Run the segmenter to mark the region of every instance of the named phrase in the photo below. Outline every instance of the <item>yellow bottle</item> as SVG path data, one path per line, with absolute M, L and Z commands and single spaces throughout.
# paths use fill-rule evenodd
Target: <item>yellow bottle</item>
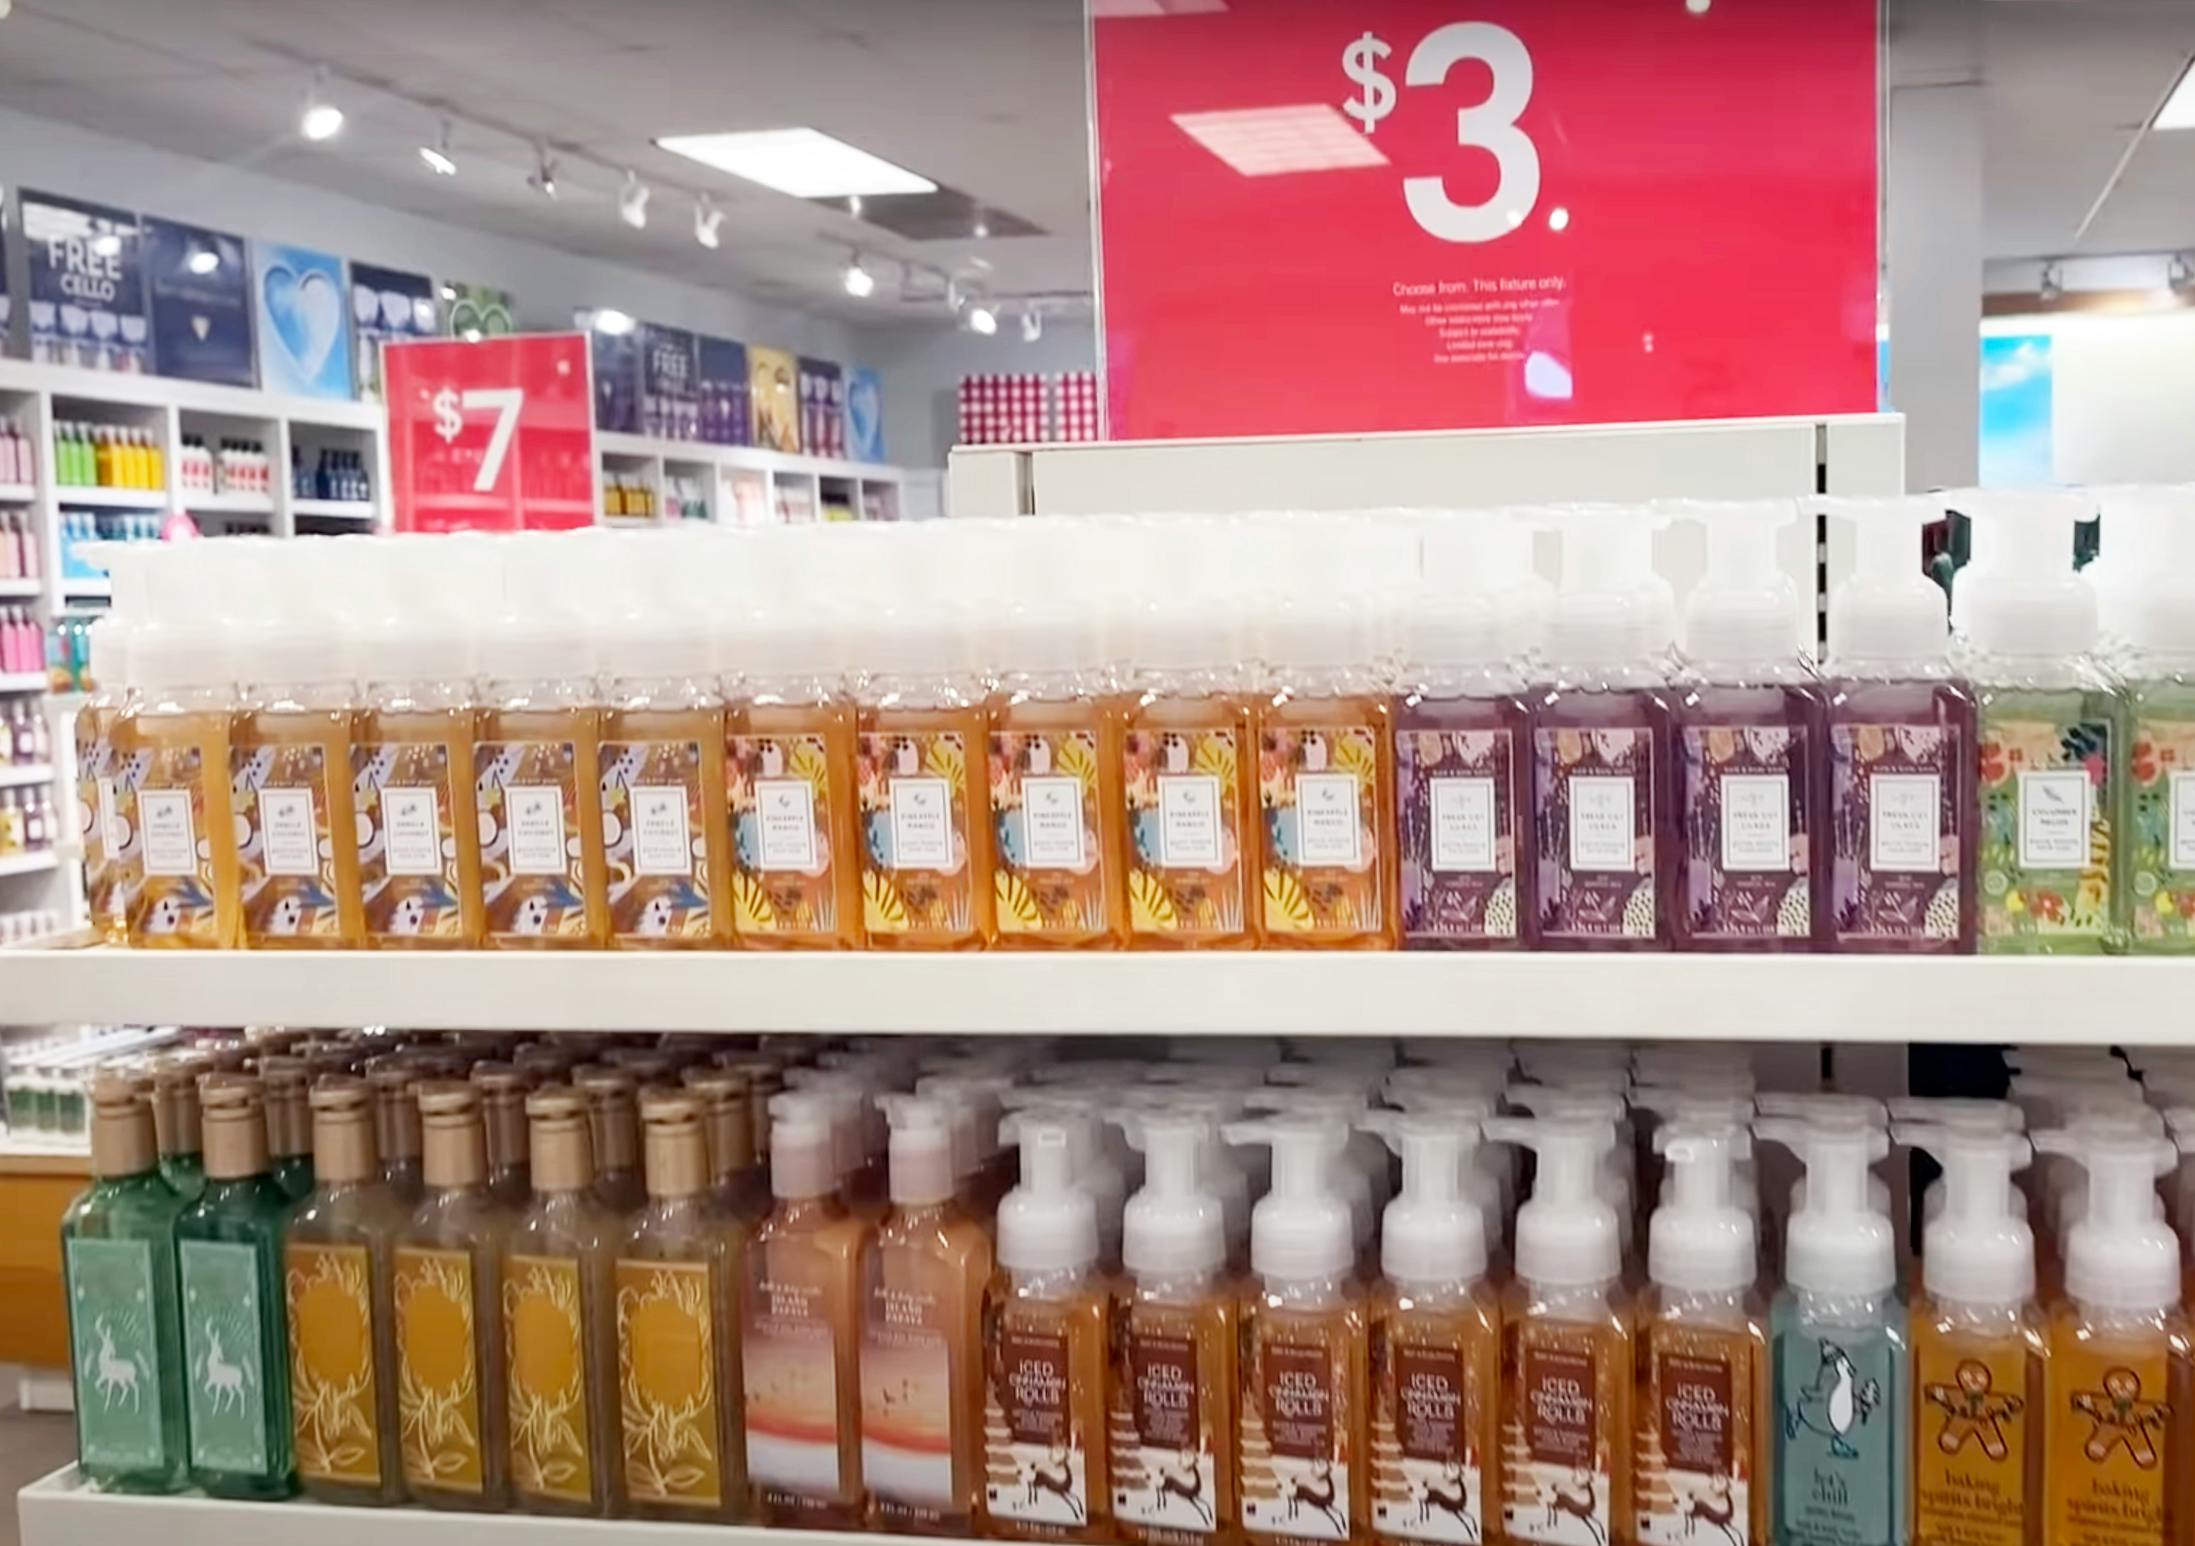
M 985 798 L 986 714 L 963 636 L 943 623 L 891 634 L 890 671 L 865 678 L 858 699 L 857 783 L 862 830 L 864 922 L 871 949 L 943 950 L 980 948 L 994 927 L 993 835 Z
M 79 829 L 83 845 L 85 894 L 91 925 L 103 943 L 120 944 L 127 940 L 128 910 L 142 881 L 142 853 L 128 841 L 132 835 L 120 821 L 122 777 L 126 759 L 118 757 L 115 736 L 128 697 L 126 632 L 120 622 L 111 616 L 94 622 L 88 635 L 93 689 L 77 712 L 73 729 L 76 762 Z
M 117 433 L 111 426 L 98 426 L 95 433 L 95 478 L 99 487 L 114 487 L 120 484 Z
M 368 682 L 353 741 L 353 794 L 364 944 L 375 949 L 458 948 L 479 943 L 483 926 L 472 756 L 477 737 L 477 718 L 466 683 L 409 682 L 393 679 Z
M 145 630 L 145 657 L 132 670 L 141 690 L 117 718 L 112 735 L 121 769 L 116 796 L 124 856 L 135 850 L 134 872 L 142 878 L 128 909 L 128 941 L 136 948 L 231 948 L 241 942 L 241 911 L 229 781 L 232 692 L 220 680 L 219 649 L 195 641 L 183 648 L 175 630 Z
M 358 946 L 364 934 L 352 792 L 353 694 L 334 660 L 315 654 L 320 644 L 291 638 L 260 663 L 280 666 L 285 682 L 249 688 L 233 723 L 230 765 L 244 944 L 253 949 L 326 949 Z
M 1021 949 L 1115 948 L 1126 944 L 1125 805 L 1120 782 L 1125 708 L 1109 689 L 1101 641 L 1087 622 L 1049 616 L 1011 639 L 1010 654 L 1017 668 L 1002 677 L 991 699 L 988 756 L 988 816 L 995 844 L 993 946 Z

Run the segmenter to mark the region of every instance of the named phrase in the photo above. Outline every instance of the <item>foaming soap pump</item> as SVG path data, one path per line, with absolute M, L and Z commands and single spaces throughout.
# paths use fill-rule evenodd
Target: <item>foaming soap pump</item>
M 1373 1529 L 1382 1541 L 1478 1542 L 1487 1536 L 1486 1482 L 1499 1452 L 1500 1307 L 1486 1277 L 1488 1253 L 1484 1212 L 1469 1183 L 1487 1181 L 1472 1164 L 1479 1137 L 1478 1124 L 1444 1115 L 1379 1113 L 1370 1121 L 1402 1160 L 1403 1188 L 1382 1214 L 1382 1281 L 1374 1306 L 1381 1354 L 1374 1362 L 1371 1441 Z
M 1831 591 L 1828 621 L 1828 795 L 1823 840 L 1830 848 L 1826 939 L 1833 950 L 1947 953 L 1972 950 L 1976 924 L 1976 713 L 1972 692 L 1950 667 L 1945 594 L 1922 570 L 1922 529 L 1943 513 L 1940 496 L 1827 501 L 1823 507 L 1852 526 L 1855 556 L 1851 576 Z
M 1354 1272 L 1357 1256 L 1350 1204 L 1334 1187 L 1350 1131 L 1330 1116 L 1299 1115 L 1229 1125 L 1222 1136 L 1232 1145 L 1263 1143 L 1272 1148 L 1272 1187 L 1253 1209 L 1251 1257 L 1258 1283 L 1246 1301 L 1239 1450 L 1244 1534 L 1254 1543 L 1368 1540 L 1369 1315 Z
M 1123 1249 L 1129 1284 L 1118 1300 L 1112 1378 L 1111 1491 L 1117 1529 L 1123 1539 L 1152 1546 L 1187 1546 L 1240 1539 L 1235 1449 L 1237 1298 L 1225 1275 L 1228 1248 L 1225 1208 L 1211 1181 L 1217 1149 L 1210 1119 L 1198 1112 L 1158 1112 L 1130 1122 L 1126 1136 L 1145 1156 L 1145 1184 L 1126 1204 Z
M 1605 1159 L 1617 1141 L 1614 1124 L 1594 1117 L 1500 1118 L 1483 1124 L 1487 1139 L 1532 1147 L 1539 1161 L 1531 1197 L 1518 1211 L 1515 1233 L 1515 1279 L 1503 1308 L 1502 1529 L 1507 1539 L 1557 1545 L 1585 1540 L 1607 1541 L 1632 1528 L 1633 1321 L 1621 1291 L 1622 1262 L 1617 1213 L 1604 1196 Z
M 1809 949 L 1819 937 L 1828 848 L 1823 809 L 1824 701 L 1816 678 L 1796 648 L 1802 613 L 1797 589 L 1779 565 L 1776 545 L 1797 511 L 1791 500 L 1676 506 L 1704 528 L 1708 542 L 1705 575 L 1686 600 L 1676 737 L 1678 829 L 1684 860 L 1677 872 L 1674 941 L 1679 949 L 1732 950 Z
M 1945 1168 L 1943 1207 L 1926 1224 L 1922 1257 L 1922 1299 L 1913 1307 L 1914 1422 L 1917 1428 L 1914 1535 L 1919 1542 L 2021 1543 L 2046 1537 L 2028 1527 L 2041 1517 L 2041 1498 L 2029 1494 L 2042 1469 L 2042 1422 L 2035 1408 L 2043 1393 L 2044 1328 L 2035 1300 L 2035 1243 L 2032 1231 L 2013 1201 L 2012 1174 L 2028 1162 L 2032 1151 L 2024 1135 L 1972 1126 L 1899 1125 L 1892 1134 L 1897 1142 L 1932 1154 Z
M 1750 1156 L 1750 1137 L 1741 1125 L 1671 1122 L 1655 1131 L 1654 1147 L 1667 1166 L 1667 1197 L 1653 1213 L 1649 1228 L 1647 1289 L 1638 1308 L 1639 1386 L 1637 1498 L 1640 1542 L 1660 1544 L 1693 1539 L 1702 1523 L 1713 1524 L 1738 1543 L 1768 1541 L 1770 1382 L 1765 1317 L 1754 1290 L 1758 1259 L 1757 1224 L 1736 1191 L 1740 1163 Z
M 1854 1546 L 1896 1546 L 1906 1540 L 1910 1466 L 1907 1334 L 1891 1220 L 1871 1193 L 1871 1165 L 1887 1156 L 1889 1139 L 1883 1128 L 1859 1123 L 1771 1118 L 1755 1123 L 1755 1137 L 1791 1148 L 1805 1166 L 1804 1194 L 1787 1221 L 1785 1283 L 1770 1312 L 1776 1418 L 1773 1536 L 1777 1541 L 1850 1543 Z

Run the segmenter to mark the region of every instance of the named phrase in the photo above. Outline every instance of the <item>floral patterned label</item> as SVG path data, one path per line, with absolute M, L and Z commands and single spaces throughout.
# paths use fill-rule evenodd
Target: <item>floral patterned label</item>
M 1396 777 L 1402 920 L 1404 935 L 1415 940 L 1513 939 L 1517 937 L 1515 761 L 1514 735 L 1505 729 L 1461 731 L 1399 731 L 1396 737 Z
M 1840 939 L 1954 939 L 1959 934 L 1962 837 L 1959 827 L 1960 732 L 1957 727 L 1934 724 L 1838 724 L 1831 727 L 1832 924 Z
M 1125 799 L 1134 859 L 1128 886 L 1132 929 L 1139 934 L 1234 934 L 1244 928 L 1244 906 L 1238 739 L 1232 727 L 1179 730 L 1139 729 L 1127 735 L 1124 755 Z
M 1385 774 L 1378 727 L 1367 725 L 1296 727 L 1269 724 L 1260 731 L 1260 801 L 1264 824 L 1263 919 L 1268 932 L 1284 934 L 1352 934 L 1380 929 L 1384 922 L 1379 871 L 1378 786 Z
M 127 921 L 144 887 L 144 858 L 137 804 L 138 791 L 154 755 L 145 749 L 126 755 L 108 739 L 104 756 L 105 771 L 94 786 L 94 803 L 83 810 L 95 813 L 105 880 L 104 907 L 100 895 L 88 892 L 96 920 Z
M 307 1479 L 371 1486 L 381 1482 L 377 1405 L 374 1318 L 369 1287 L 370 1259 L 366 1246 L 292 1244 L 286 1248 L 286 1289 L 288 1302 L 292 1400 L 299 1472 Z
M 2136 940 L 2195 943 L 2195 721 L 2142 717 L 2134 725 L 2130 781 L 2132 820 L 2128 855 L 2133 901 L 2131 924 Z
M 864 888 L 866 926 L 871 932 L 965 935 L 974 925 L 966 738 L 957 732 L 919 732 L 865 733 L 858 738 L 858 781 L 865 851 Z
M 734 735 L 727 740 L 727 792 L 732 830 L 734 927 L 741 935 L 834 936 L 840 926 L 830 826 L 832 779 L 827 744 L 821 735 Z
M 132 791 L 122 820 L 141 864 L 140 929 L 144 934 L 185 938 L 206 945 L 220 944 L 211 841 L 206 830 L 206 803 L 202 777 L 205 759 L 201 746 L 170 746 L 149 748 L 132 758 L 129 781 Z
M 581 830 L 578 817 L 577 757 L 572 741 L 484 742 L 475 744 L 476 794 L 486 931 L 490 935 L 582 937 L 588 929 Z
M 589 1445 L 591 1402 L 601 1394 L 588 1389 L 581 1297 L 581 1268 L 577 1258 L 512 1255 L 505 1259 L 502 1288 L 508 1370 L 509 1436 L 513 1487 L 522 1495 L 583 1503 L 592 1499 L 595 1460 Z
M 114 760 L 112 743 L 102 731 L 104 720 L 102 714 L 86 709 L 78 711 L 74 725 L 74 746 L 78 776 L 77 785 L 78 840 L 82 850 L 85 895 L 95 924 L 106 916 L 111 900 L 108 863 L 105 840 L 111 821 Z
M 231 785 L 244 925 L 247 938 L 335 938 L 340 932 L 324 746 L 316 743 L 276 743 L 254 746 L 238 743 L 231 747 Z
M 1704 938 L 1804 938 L 1812 928 L 1807 790 L 1811 751 L 1805 727 L 1778 724 L 1738 726 L 1686 725 L 1680 735 L 1682 826 L 1686 851 L 1683 904 L 1691 935 Z
M 476 1332 L 473 1263 L 469 1251 L 402 1247 L 395 1253 L 394 1288 L 399 1364 L 399 1406 L 405 1479 L 410 1486 L 479 1494 L 484 1484 L 479 1351 Z
M 706 938 L 712 929 L 706 844 L 701 745 L 694 741 L 604 742 L 601 747 L 601 809 L 612 935 L 621 939 Z
M 1655 790 L 1658 777 L 1653 731 L 1637 726 L 1599 729 L 1538 729 L 1534 734 L 1536 785 L 1542 802 L 1538 815 L 1538 902 L 1542 933 L 1550 937 L 1654 937 L 1660 930 L 1656 892 Z
M 630 1497 L 639 1502 L 715 1509 L 723 1498 L 723 1458 L 720 1451 L 711 1277 L 710 1263 L 619 1260 L 616 1264 L 618 1347 L 625 1478 Z
M 2050 720 L 1995 717 L 1984 720 L 1980 750 L 1981 856 L 1980 924 L 1984 938 L 2025 936 L 2101 938 L 2109 929 L 2111 824 L 2108 802 L 2111 726 L 2103 720 L 2062 723 Z
M 992 733 L 989 738 L 989 788 L 997 860 L 994 880 L 998 929 L 1005 933 L 1089 933 L 1103 928 L 1105 920 L 1105 856 L 1099 823 L 1099 739 L 1095 730 Z
M 354 815 L 367 936 L 457 939 L 463 932 L 449 747 L 439 741 L 354 745 L 352 755 Z

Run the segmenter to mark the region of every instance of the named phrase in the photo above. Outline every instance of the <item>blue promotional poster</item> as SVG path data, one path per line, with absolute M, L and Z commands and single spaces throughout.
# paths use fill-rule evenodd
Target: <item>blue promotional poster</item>
M 640 341 L 637 331 L 630 328 L 616 332 L 594 329 L 589 331 L 595 399 L 595 420 L 598 430 L 638 435 L 641 426 L 640 405 L 641 382 Z
M 440 318 L 429 276 L 353 262 L 350 266 L 351 317 L 355 326 L 359 395 L 366 400 L 383 401 L 382 344 L 390 340 L 429 339 L 439 336 Z
M 749 367 L 746 346 L 736 341 L 703 335 L 696 338 L 696 384 L 700 414 L 699 436 L 703 441 L 715 444 L 745 445 L 750 440 Z
M 881 463 L 886 461 L 881 377 L 875 369 L 867 367 L 851 367 L 846 387 L 846 456 L 856 462 Z
M 640 328 L 642 369 L 641 424 L 642 434 L 674 440 L 699 439 L 699 410 L 695 387 L 695 335 L 682 329 L 645 324 Z
M 351 398 L 353 386 L 344 265 L 340 258 L 307 249 L 262 242 L 253 244 L 255 313 L 262 386 L 269 391 L 318 398 Z
M 129 211 L 26 191 L 21 196 L 20 210 L 27 253 L 27 300 L 31 356 L 35 361 L 133 373 L 148 372 L 150 355 L 143 272 L 143 239 L 137 215 Z
M 145 226 L 145 269 L 148 291 L 154 370 L 163 375 L 247 388 L 256 385 L 252 321 L 251 278 L 246 245 L 241 237 L 172 222 L 148 220 Z

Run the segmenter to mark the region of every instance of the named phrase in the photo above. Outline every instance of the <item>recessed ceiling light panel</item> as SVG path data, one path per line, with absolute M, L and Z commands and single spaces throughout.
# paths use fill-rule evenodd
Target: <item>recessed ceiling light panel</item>
M 821 198 L 933 192 L 938 185 L 926 178 L 815 129 L 805 127 L 762 131 L 669 136 L 654 141 L 659 148 L 796 197 Z
M 2172 91 L 2158 111 L 2151 124 L 2152 129 L 2162 131 L 2195 129 L 2195 62 L 2184 68 Z

